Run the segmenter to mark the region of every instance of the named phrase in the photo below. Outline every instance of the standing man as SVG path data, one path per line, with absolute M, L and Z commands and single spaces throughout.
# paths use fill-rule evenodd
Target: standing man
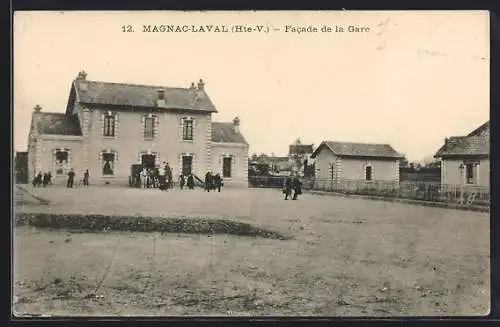
M 75 174 L 73 169 L 72 167 L 68 173 L 67 188 L 73 188 Z
M 294 192 L 292 200 L 297 200 L 298 195 L 302 194 L 301 189 L 302 191 L 302 183 L 297 175 L 296 175 L 293 180 L 292 183 L 293 190 Z
M 166 190 L 166 162 L 163 162 L 161 166 L 160 165 L 158 174 L 159 184 L 159 189 L 163 191 L 164 190 Z
M 172 173 L 171 166 L 170 168 L 168 161 L 165 165 L 165 171 L 166 177 L 165 175 L 166 181 L 166 188 L 168 189 L 172 187 Z
M 291 176 L 287 176 L 284 182 L 283 192 L 285 195 L 285 196 L 284 200 L 288 200 L 288 197 L 291 196 L 292 190 L 292 178 Z
M 179 185 L 181 190 L 183 190 L 183 188 L 185 184 L 185 179 L 183 174 L 182 173 L 179 177 Z
M 83 184 L 85 186 L 89 186 L 89 172 L 87 168 L 85 172 L 84 171 Z

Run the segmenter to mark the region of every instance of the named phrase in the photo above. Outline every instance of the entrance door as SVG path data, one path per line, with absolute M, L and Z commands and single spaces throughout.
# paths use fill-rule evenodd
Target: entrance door
M 155 167 L 155 155 L 149 154 L 145 154 L 141 156 L 141 162 L 143 167 L 150 169 L 154 169 Z
M 182 174 L 185 176 L 190 175 L 192 172 L 192 156 L 183 156 L 182 159 Z

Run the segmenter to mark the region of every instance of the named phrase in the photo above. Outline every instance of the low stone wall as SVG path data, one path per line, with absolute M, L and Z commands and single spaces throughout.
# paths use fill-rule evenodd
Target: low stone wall
M 192 234 L 225 234 L 252 237 L 260 237 L 264 238 L 285 240 L 287 237 L 277 232 L 264 229 L 245 223 L 237 222 L 225 219 L 185 218 L 164 218 L 124 216 L 86 215 L 50 214 L 42 213 L 17 213 L 15 216 L 17 226 L 30 226 L 41 228 L 76 230 L 95 232 L 112 231 L 147 232 L 177 233 Z

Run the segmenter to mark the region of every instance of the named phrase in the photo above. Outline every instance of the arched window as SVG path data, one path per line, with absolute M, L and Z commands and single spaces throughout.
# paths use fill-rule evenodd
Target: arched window
M 101 172 L 103 176 L 111 176 L 115 175 L 116 162 L 118 158 L 116 151 L 110 150 L 112 149 L 108 149 L 103 151 L 100 153 L 100 158 L 102 171 Z
M 58 148 L 53 151 L 54 157 L 54 165 L 55 175 L 66 175 L 69 169 L 70 161 L 70 150 L 65 148 Z

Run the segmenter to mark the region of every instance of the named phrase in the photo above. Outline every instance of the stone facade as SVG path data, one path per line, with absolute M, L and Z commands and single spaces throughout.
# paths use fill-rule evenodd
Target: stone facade
M 239 118 L 235 127 L 232 123 L 218 123 L 213 126 L 212 115 L 217 112 L 211 103 L 201 81 L 196 89 L 169 88 L 144 86 L 87 81 L 86 74 L 81 73 L 72 85 L 66 114 L 46 113 L 37 108 L 33 114 L 28 153 L 31 179 L 37 171 L 51 171 L 57 183 L 60 179 L 65 179 L 68 169 L 73 168 L 77 174 L 78 179 L 82 178 L 84 170 L 89 169 L 91 184 L 109 184 L 128 185 L 131 164 L 147 164 L 146 159 L 154 160 L 155 167 L 164 161 L 169 163 L 175 177 L 182 173 L 183 166 L 187 169 L 189 161 L 192 173 L 202 178 L 207 171 L 223 172 L 223 161 L 219 160 L 222 153 L 232 157 L 232 165 L 225 179 L 225 184 L 247 185 L 247 171 L 248 145 L 239 131 Z M 225 139 L 212 143 L 212 137 L 224 133 Z M 216 129 L 224 124 L 225 131 Z M 78 122 L 75 126 L 70 124 L 74 119 Z M 214 152 L 217 157 L 211 158 Z
M 399 154 L 387 145 L 361 144 L 342 142 L 335 142 L 334 146 L 330 147 L 327 142 L 323 142 L 315 151 L 312 156 L 315 160 L 316 168 L 316 178 L 320 180 L 325 180 L 333 182 L 339 182 L 343 180 L 368 181 L 399 182 Z M 341 152 L 336 150 L 341 148 Z M 368 169 L 371 171 L 367 174 Z

